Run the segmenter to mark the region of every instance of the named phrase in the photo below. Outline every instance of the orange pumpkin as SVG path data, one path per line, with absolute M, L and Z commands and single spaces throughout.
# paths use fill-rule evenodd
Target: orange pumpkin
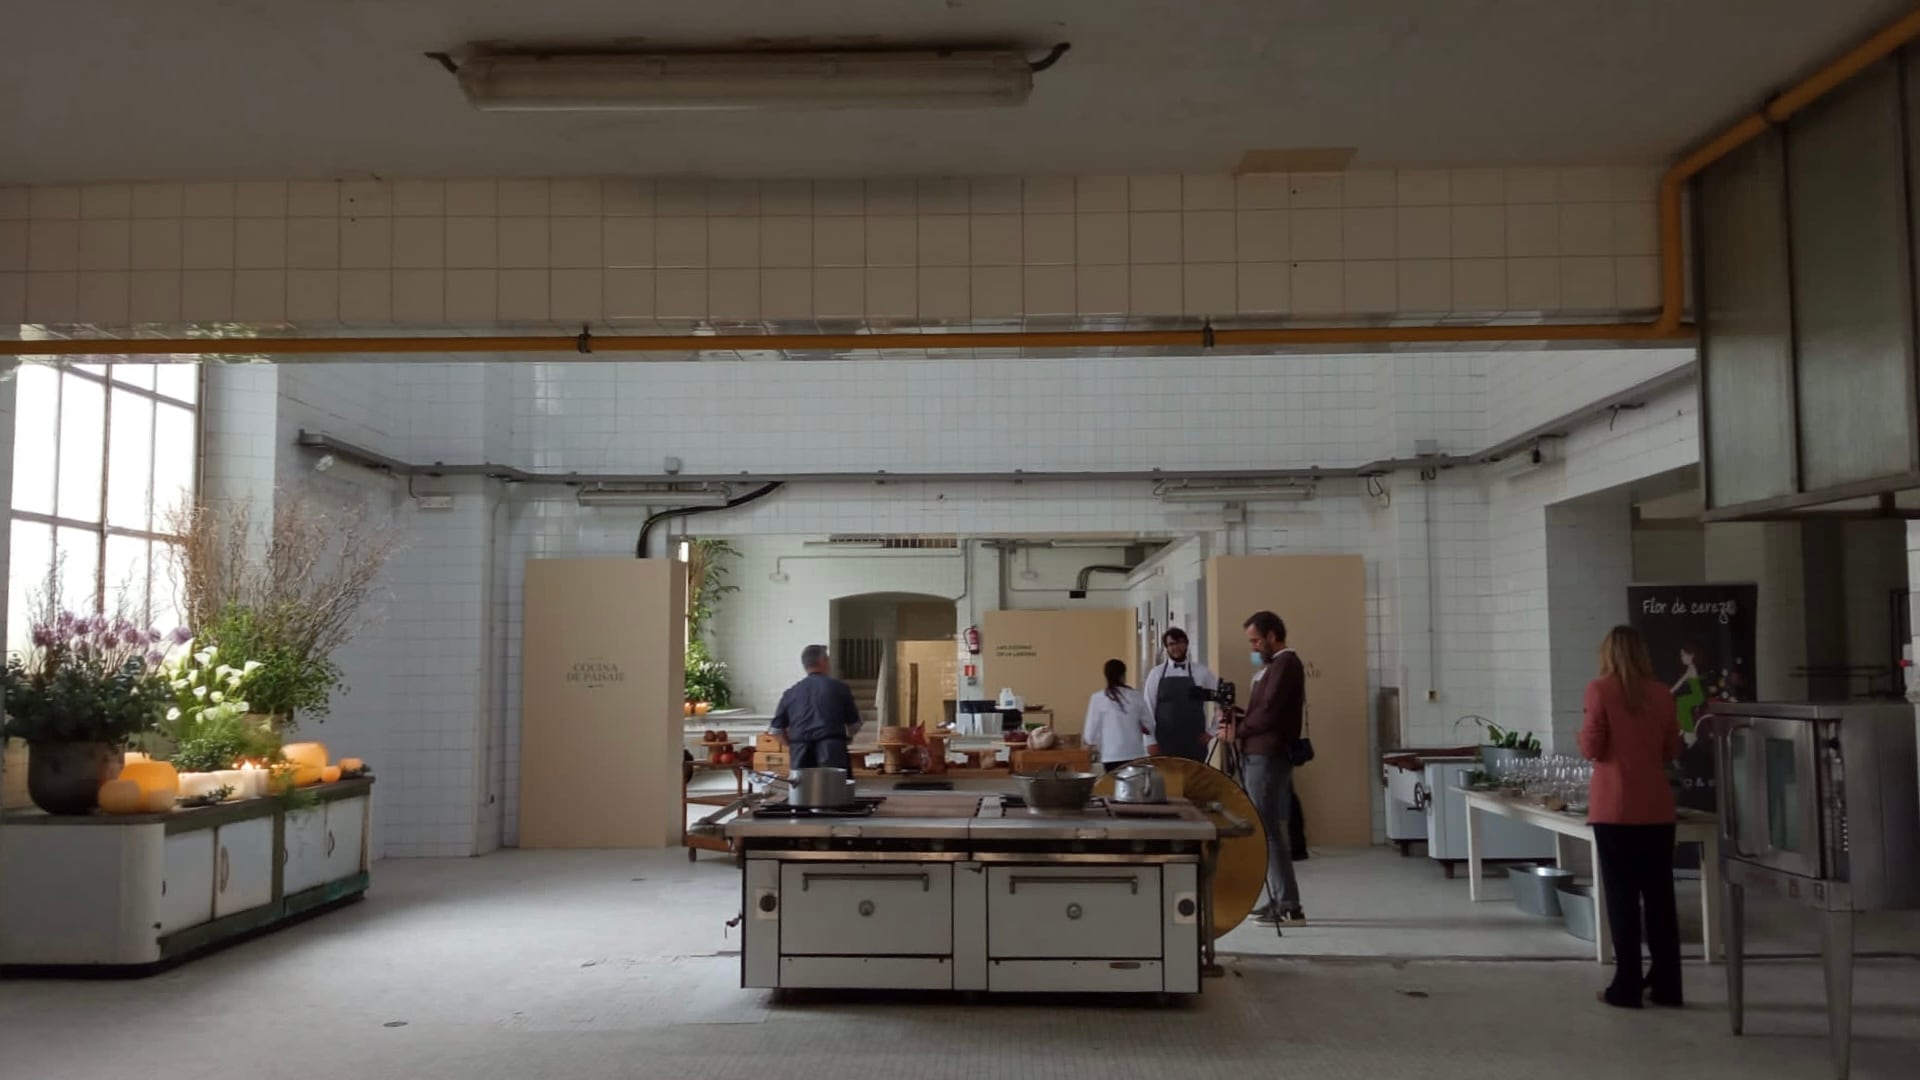
M 116 779 L 104 783 L 99 791 L 98 800 L 101 809 L 110 814 L 134 814 L 142 812 L 143 789 L 137 781 L 124 779 Z
M 325 767 L 329 761 L 326 747 L 317 741 L 286 744 L 281 750 L 286 761 L 297 766 L 309 766 L 316 769 Z
M 342 770 L 341 766 L 335 765 L 329 765 L 321 770 L 320 782 L 325 783 L 333 783 L 341 780 Z
M 135 782 L 144 793 L 155 792 L 165 793 L 169 799 L 167 806 L 172 806 L 171 798 L 179 792 L 179 779 L 177 771 L 171 763 L 142 759 L 125 761 L 118 778 Z

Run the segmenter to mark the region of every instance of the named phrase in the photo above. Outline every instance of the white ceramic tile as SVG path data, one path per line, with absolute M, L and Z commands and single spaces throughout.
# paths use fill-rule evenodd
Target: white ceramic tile
M 1135 175 L 1128 177 L 1129 189 L 1129 210 L 1136 212 L 1175 211 L 1182 209 L 1182 193 L 1181 178 L 1178 174 L 1166 175 Z
M 1399 170 L 1396 175 L 1396 200 L 1398 205 L 1405 207 L 1433 207 L 1449 205 L 1453 200 L 1452 191 L 1452 175 L 1446 170 Z
M 1660 306 L 1660 277 L 1657 256 L 1615 257 L 1616 300 L 1622 309 L 1637 311 L 1656 309 Z
M 1352 260 L 1392 259 L 1396 253 L 1395 235 L 1397 212 L 1390 208 L 1372 206 L 1361 208 L 1348 207 L 1342 213 L 1342 257 Z
M 1129 208 L 1129 181 L 1125 175 L 1087 175 L 1075 177 L 1075 210 L 1080 213 L 1111 213 L 1126 212 Z
M 1067 266 L 1030 266 L 1025 269 L 1023 285 L 1023 305 L 1027 316 L 1049 316 L 1073 314 L 1077 300 L 1074 268 Z
M 650 180 L 630 179 L 605 179 L 601 183 L 602 214 L 609 217 L 623 216 L 651 216 L 654 212 L 654 186 Z
M 864 213 L 869 216 L 908 216 L 917 213 L 917 196 L 916 183 L 913 179 L 888 178 L 865 180 Z
M 1230 211 L 1235 209 L 1237 200 L 1234 178 L 1230 174 L 1218 173 L 1203 174 L 1187 174 L 1182 176 L 1182 209 L 1189 211 Z
M 503 322 L 514 323 L 544 322 L 549 319 L 551 298 L 549 271 L 542 269 L 517 268 L 500 270 L 497 277 L 498 297 L 498 316 Z
M 393 273 L 392 315 L 396 323 L 406 325 L 433 325 L 441 323 L 446 319 L 446 273 L 437 269 L 396 269 Z M 396 189 L 396 210 L 400 192 Z
M 446 264 L 446 219 L 438 217 L 396 217 L 392 223 L 392 265 L 397 269 L 438 269 Z M 396 296 L 396 310 L 401 306 Z
M 1235 251 L 1240 262 L 1283 262 L 1291 257 L 1290 233 L 1288 213 L 1285 209 L 1244 209 L 1237 213 L 1235 222 L 1236 232 Z
M 864 267 L 866 260 L 866 222 L 864 217 L 836 216 L 814 218 L 812 243 L 813 263 L 816 267 Z
M 491 322 L 497 317 L 498 307 L 497 271 L 492 269 L 451 269 L 446 272 L 445 287 L 445 316 L 448 322 L 464 326 L 478 326 Z
M 160 270 L 177 269 L 181 266 L 182 250 L 181 222 L 177 219 L 135 220 L 131 228 L 131 265 L 134 270 Z
M 500 212 L 497 181 L 490 179 L 450 179 L 445 182 L 445 213 L 451 217 L 474 216 L 493 216 Z
M 1325 317 L 1345 311 L 1344 293 L 1345 275 L 1344 264 L 1336 262 L 1296 262 L 1291 265 L 1290 284 L 1291 313 L 1298 316 Z
M 966 215 L 953 214 L 921 215 L 917 220 L 918 243 L 917 249 L 919 265 L 937 267 L 962 267 L 970 265 L 970 220 Z M 925 194 L 924 188 L 921 194 L 924 202 Z
M 1658 213 L 1654 203 L 1622 202 L 1612 205 L 1612 252 L 1617 255 L 1653 255 L 1658 253 Z
M 550 316 L 554 321 L 569 324 L 588 324 L 598 322 L 603 318 L 603 289 L 602 270 L 595 268 L 554 269 L 550 275 Z M 560 182 L 556 181 L 555 196 Z
M 1402 206 L 1396 216 L 1396 250 L 1400 258 L 1429 259 L 1444 259 L 1452 254 L 1452 211 L 1448 206 Z
M 132 185 L 121 183 L 88 184 L 81 188 L 80 217 L 88 219 L 124 219 L 132 216 Z
M 1507 261 L 1508 283 L 1507 288 L 1509 309 L 1517 311 L 1551 311 L 1561 306 L 1560 260 L 1556 258 L 1512 258 Z
M 343 181 L 340 186 L 340 216 L 345 217 L 387 217 L 392 215 L 393 207 L 391 184 L 385 180 L 359 179 Z
M 216 217 L 234 217 L 236 206 L 236 194 L 234 182 L 229 181 L 186 182 L 183 186 L 182 215 L 189 218 Z
M 287 216 L 292 217 L 315 217 L 338 218 L 341 196 L 340 192 L 341 184 L 337 181 L 323 180 L 319 181 L 292 181 L 287 184 Z
M 182 184 L 170 182 L 154 182 L 135 184 L 132 190 L 132 217 L 152 219 L 175 218 L 181 216 L 184 196 Z
M 1137 262 L 1130 267 L 1129 286 L 1129 312 L 1135 315 L 1166 315 L 1183 313 L 1183 268 L 1177 264 L 1143 265 Z
M 161 323 L 178 321 L 180 317 L 180 301 L 181 275 L 178 270 L 135 270 L 130 276 L 130 321 L 137 323 Z
M 388 268 L 392 265 L 394 241 L 391 217 L 347 217 L 340 222 L 340 258 L 342 268 L 356 270 Z
M 233 317 L 239 322 L 260 323 L 277 323 L 286 319 L 287 290 L 286 271 L 279 269 L 239 269 L 234 274 Z
M 1657 198 L 1663 171 L 1660 167 L 1624 167 L 1609 170 L 1609 194 L 1612 202 L 1652 202 Z
M 606 269 L 603 273 L 603 305 L 605 317 L 610 320 L 650 320 L 655 316 L 656 272 L 650 269 Z
M 1614 254 L 1614 213 L 1617 207 L 1609 203 L 1581 203 L 1577 204 L 1562 204 L 1559 208 L 1559 254 L 1572 256 L 1597 256 Z M 1630 208 L 1635 204 L 1622 204 Z
M 338 322 L 339 313 L 339 271 L 330 269 L 293 269 L 287 273 L 287 319 L 296 322 L 327 323 Z
M 1397 310 L 1432 315 L 1444 314 L 1452 310 L 1453 300 L 1452 262 L 1444 258 L 1401 259 L 1398 264 Z
M 946 267 L 923 267 L 918 271 L 917 292 L 917 316 L 924 321 L 948 323 L 967 320 L 971 313 L 970 281 L 971 271 L 964 267 L 950 266 Z
M 812 187 L 813 214 L 819 216 L 865 215 L 864 185 L 858 180 L 835 179 L 814 181 Z
M 1398 309 L 1397 287 L 1398 281 L 1398 263 L 1386 260 L 1350 261 L 1345 263 L 1344 310 L 1349 313 L 1366 314 L 1390 313 Z
M 1587 167 L 1559 170 L 1557 178 L 1557 196 L 1560 201 L 1569 203 L 1605 202 L 1612 201 L 1612 169 Z
M 445 223 L 446 252 L 445 259 L 447 267 L 463 269 L 494 268 L 498 262 L 498 219 L 491 217 L 448 217 Z M 290 256 L 293 239 L 293 226 L 300 223 L 290 223 L 289 232 Z
M 1232 210 L 1189 210 L 1182 215 L 1182 261 L 1189 263 L 1221 263 L 1234 261 L 1236 257 L 1236 216 Z
M 544 179 L 502 179 L 497 182 L 497 213 L 503 217 L 547 217 L 550 213 L 550 193 L 549 182 Z
M 1027 215 L 1046 214 L 1072 214 L 1076 208 L 1076 179 L 1071 176 L 1029 176 L 1024 179 L 1022 205 L 1023 210 Z
M 1124 265 L 1087 265 L 1083 264 L 1075 268 L 1076 312 L 1083 315 L 1122 315 L 1127 312 L 1129 301 L 1129 269 Z
M 79 275 L 73 271 L 52 272 L 31 272 L 27 274 L 27 290 L 25 318 L 28 323 L 51 325 L 77 322 Z
M 654 219 L 645 217 L 609 217 L 602 220 L 602 253 L 606 267 L 650 267 L 654 265 L 655 251 Z
M 601 181 L 593 179 L 552 179 L 549 185 L 550 214 L 554 217 L 599 217 L 602 212 L 602 200 Z M 592 308 L 597 310 L 599 306 L 597 285 Z
M 393 320 L 393 285 L 391 271 L 382 269 L 351 269 L 341 273 L 340 304 L 340 318 L 344 324 L 352 326 L 377 326 L 390 324 Z
M 100 326 L 124 326 L 130 320 L 130 274 L 125 271 L 104 272 L 82 272 L 77 276 L 76 317 L 82 323 Z
M 502 217 L 498 220 L 498 249 L 497 264 L 498 268 L 531 269 L 543 268 L 550 265 L 550 219 L 544 216 Z M 503 318 L 506 309 L 503 292 Z
M 865 220 L 865 265 L 876 267 L 900 267 L 917 265 L 918 220 L 914 217 L 896 214 L 877 214 L 870 212 Z
M 1505 171 L 1506 201 L 1510 204 L 1530 204 L 1549 203 L 1560 201 L 1559 176 L 1557 170 L 1541 168 L 1514 168 Z
M 1179 263 L 1182 256 L 1182 214 L 1175 212 L 1150 211 L 1130 213 L 1129 218 L 1129 259 L 1134 265 Z
M 28 242 L 29 226 L 24 222 L 0 221 L 0 272 L 26 270 L 28 263 Z M 80 257 L 83 266 L 88 261 L 87 250 L 87 235 L 83 230 Z
M 867 312 L 865 298 L 866 271 L 853 267 L 826 267 L 813 270 L 814 308 L 816 316 L 826 318 L 851 318 L 864 316 Z
M 813 212 L 812 182 L 804 180 L 765 180 L 759 184 L 759 213 L 766 216 L 810 216 Z
M 708 238 L 707 219 L 703 217 L 662 216 L 655 219 L 655 264 L 664 268 L 702 268 L 708 265 Z M 701 303 L 704 307 L 704 285 Z M 669 314 L 663 306 L 662 315 Z
M 1186 313 L 1218 317 L 1238 313 L 1237 266 L 1232 262 L 1216 263 L 1189 263 L 1183 267 L 1183 303 Z
M 1362 170 L 1342 173 L 1342 205 L 1349 208 L 1373 208 L 1394 206 L 1398 200 L 1398 186 L 1396 174 L 1390 170 Z
M 1560 251 L 1560 208 L 1549 204 L 1530 204 L 1526 205 L 1510 205 L 1506 211 L 1507 228 L 1506 253 L 1514 257 L 1535 257 L 1557 255 Z
M 1074 214 L 1070 213 L 1030 213 L 1024 216 L 1023 237 L 1023 260 L 1030 265 L 1072 265 L 1075 260 Z
M 131 267 L 131 223 L 126 220 L 84 220 L 79 228 L 77 263 L 78 269 L 98 271 L 126 270 Z M 4 238 L 8 231 L 6 225 L 0 225 L 0 269 L 24 269 L 24 258 L 16 265 L 7 265 L 12 261 L 7 254 L 8 243 Z M 24 255 L 24 243 L 20 249 Z
M 18 185 L 0 185 L 0 220 L 25 220 L 30 217 L 30 192 L 27 187 Z
M 970 292 L 973 317 L 977 319 L 1007 318 L 1019 315 L 1022 309 L 1023 273 L 1021 267 L 989 266 L 977 266 L 971 271 Z
M 1236 207 L 1243 211 L 1286 209 L 1291 205 L 1291 180 L 1286 174 L 1270 173 L 1241 175 L 1235 178 L 1236 196 Z
M 708 221 L 708 265 L 714 267 L 737 268 L 756 268 L 760 263 L 760 220 L 752 217 L 711 217 Z M 755 290 L 757 295 L 757 276 Z
M 1344 221 L 1343 210 L 1323 208 L 1296 209 L 1288 211 L 1289 241 L 1294 262 L 1338 260 L 1344 258 Z M 1298 289 L 1296 284 L 1295 296 L 1298 301 Z
M 1289 173 L 1289 205 L 1293 208 L 1337 208 L 1343 205 L 1343 176 L 1339 173 Z
M 402 179 L 393 182 L 391 190 L 391 207 L 393 215 L 399 217 L 438 217 L 447 214 L 447 182 L 439 179 Z
M 1023 199 L 1023 187 L 1020 177 L 982 177 L 969 180 L 969 213 L 976 215 L 1017 214 L 1021 212 Z
M 1452 255 L 1457 258 L 1497 258 L 1507 255 L 1506 210 L 1501 206 L 1455 206 L 1452 211 Z
M 762 269 L 760 285 L 762 317 L 771 320 L 809 320 L 813 314 L 813 280 L 811 269 L 797 268 Z
M 1092 266 L 1125 266 L 1129 260 L 1129 215 L 1120 212 L 1077 213 L 1075 223 L 1075 260 L 1083 269 Z
M 813 223 L 811 217 L 795 216 L 765 217 L 757 219 L 757 264 L 762 267 L 787 268 L 799 268 L 812 266 L 812 247 Z
M 1237 281 L 1239 311 L 1243 314 L 1283 314 L 1291 310 L 1290 299 L 1290 266 L 1284 262 L 1240 263 Z
M 974 266 L 1019 266 L 1023 258 L 1022 220 L 1018 215 L 1000 214 L 983 215 L 977 214 L 970 219 L 970 259 Z
M 558 268 L 598 268 L 602 266 L 602 221 L 597 217 L 554 217 L 548 221 L 549 245 L 548 265 Z M 599 305 L 599 290 L 597 280 L 593 291 L 594 297 L 593 306 L 597 309 Z
M 1564 257 L 1558 262 L 1561 291 L 1560 305 L 1563 309 L 1581 311 L 1601 311 L 1613 309 L 1617 306 L 1617 295 L 1614 259 L 1603 257 Z
M 865 309 L 869 318 L 910 319 L 917 315 L 918 290 L 917 277 L 914 272 L 897 269 L 870 269 L 865 272 Z
M 12 273 L 0 273 L 0 320 L 17 324 L 25 321 L 26 281 L 27 276 L 23 271 Z
M 71 219 L 32 220 L 28 232 L 28 269 L 35 271 L 73 271 L 78 269 L 81 231 L 79 221 Z
M 709 318 L 718 321 L 757 320 L 761 319 L 760 273 L 757 269 L 721 268 L 708 271 L 708 302 Z

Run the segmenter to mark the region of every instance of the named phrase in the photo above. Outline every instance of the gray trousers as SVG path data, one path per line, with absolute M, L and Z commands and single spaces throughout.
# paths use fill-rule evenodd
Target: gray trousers
M 1301 908 L 1300 894 L 1291 856 L 1290 821 L 1294 766 L 1285 754 L 1267 755 L 1247 754 L 1243 758 L 1243 771 L 1246 788 L 1265 829 L 1268 852 L 1267 889 L 1272 902 L 1281 910 L 1292 910 Z

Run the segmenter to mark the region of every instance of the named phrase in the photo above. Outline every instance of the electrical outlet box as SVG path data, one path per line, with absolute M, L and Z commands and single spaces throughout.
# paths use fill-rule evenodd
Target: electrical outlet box
M 424 494 L 416 497 L 415 501 L 418 509 L 424 511 L 444 511 L 454 509 L 455 497 L 450 494 Z
M 1437 702 L 1439 699 L 1439 692 L 1436 690 L 1428 690 L 1426 693 L 1426 698 L 1428 702 Z

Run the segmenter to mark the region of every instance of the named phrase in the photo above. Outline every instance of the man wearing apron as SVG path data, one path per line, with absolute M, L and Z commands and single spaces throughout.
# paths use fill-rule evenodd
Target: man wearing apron
M 1142 690 L 1154 713 L 1156 742 L 1162 755 L 1205 762 L 1209 735 L 1205 702 L 1194 697 L 1194 688 L 1217 689 L 1219 678 L 1199 662 L 1190 659 L 1188 635 L 1178 627 L 1170 627 L 1162 637 L 1165 660 L 1151 669 Z

